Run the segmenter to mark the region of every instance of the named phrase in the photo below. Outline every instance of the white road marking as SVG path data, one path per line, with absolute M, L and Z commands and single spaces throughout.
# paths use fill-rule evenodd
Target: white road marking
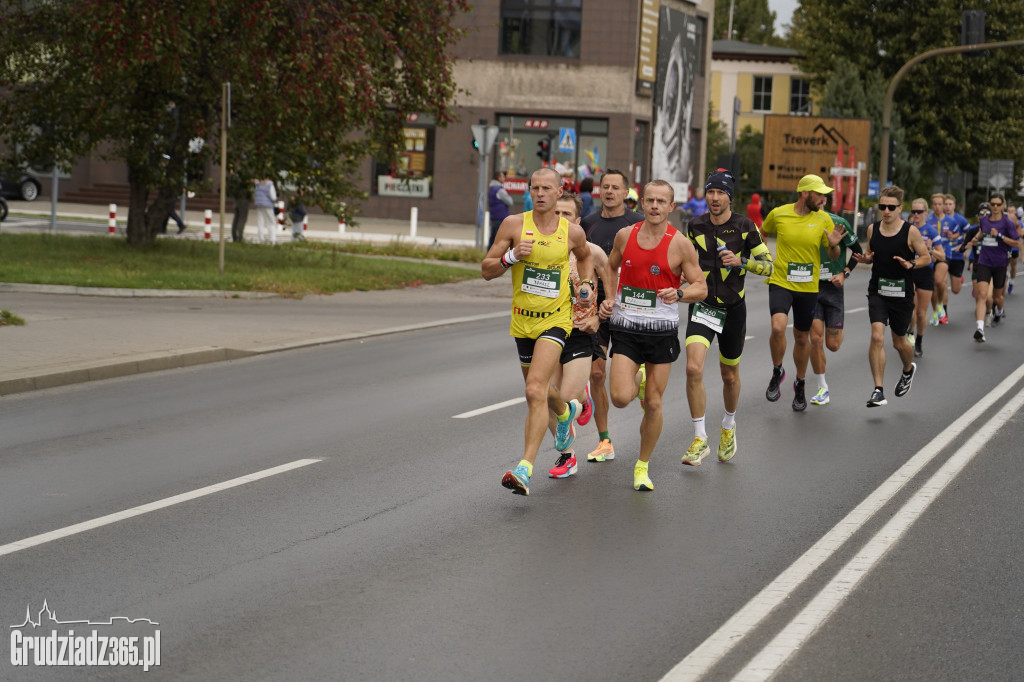
M 527 402 L 524 396 L 488 406 L 487 406 L 453 416 L 452 418 L 462 419 L 469 418 L 482 414 Z
M 904 505 L 895 515 L 846 565 L 811 601 L 734 679 L 745 681 L 767 680 L 791 657 L 832 614 L 914 523 L 953 481 L 1009 419 L 1024 406 L 1024 394 L 1018 394 L 981 428 L 973 432 L 971 440 L 950 457 L 946 462 Z
M 0 546 L 0 556 L 9 554 L 70 536 L 181 503 L 289 471 L 321 461 L 320 459 L 302 459 L 202 488 L 97 518 Z
M 976 423 L 976 416 L 1000 401 L 1024 376 L 1024 365 L 1021 365 L 994 389 L 929 442 L 816 543 L 729 619 L 716 631 L 662 678 L 663 682 L 676 682 L 700 679 L 750 633 L 780 604 L 789 598 L 798 587 L 818 568 L 831 557 L 914 477 L 943 451 L 946 445 Z
M 867 310 L 867 306 L 861 306 L 863 307 L 858 307 L 845 311 L 848 313 L 855 313 L 862 312 Z

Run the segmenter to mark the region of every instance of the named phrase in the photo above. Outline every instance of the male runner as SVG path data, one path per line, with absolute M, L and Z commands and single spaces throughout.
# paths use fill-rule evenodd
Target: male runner
M 946 258 L 941 238 L 934 225 L 927 222 L 927 202 L 924 198 L 913 199 L 911 211 L 910 223 L 918 229 L 932 259 L 932 263 L 929 267 L 912 269 L 911 273 L 915 288 L 914 305 L 914 314 L 907 340 L 914 346 L 914 357 L 923 357 L 923 336 L 928 324 L 928 310 L 933 298 L 936 277 L 935 269 L 940 263 L 944 265 Z
M 731 460 L 736 452 L 736 416 L 740 391 L 739 364 L 745 342 L 746 326 L 745 277 L 747 270 L 766 277 L 772 273 L 772 258 L 752 220 L 731 211 L 735 179 L 728 170 L 719 169 L 709 174 L 704 189 L 710 212 L 690 219 L 687 228 L 687 236 L 694 246 L 709 291 L 703 300 L 689 305 L 685 338 L 687 399 L 694 428 L 694 440 L 682 458 L 684 464 L 698 466 L 710 452 L 705 424 L 707 398 L 703 378 L 706 357 L 712 340 L 718 337 L 720 369 L 723 382 L 724 414 L 718 448 L 718 459 L 723 462 Z
M 810 361 L 818 386 L 818 392 L 809 400 L 812 405 L 824 406 L 830 402 L 829 388 L 825 376 L 827 364 L 825 347 L 832 352 L 837 352 L 843 343 L 845 306 L 843 286 L 857 263 L 852 254 L 862 252 L 859 242 L 847 220 L 833 213 L 828 213 L 834 224 L 842 226 L 846 233 L 839 245 L 839 254 L 837 258 L 830 258 L 826 249 L 820 248 L 821 266 L 819 272 L 819 289 L 810 332 Z M 851 256 L 847 261 L 846 251 L 849 247 Z
M 929 323 L 933 326 L 948 324 L 948 307 L 949 293 L 958 294 L 962 287 L 965 262 L 963 255 L 958 249 L 963 240 L 963 234 L 966 228 L 966 219 L 955 213 L 955 198 L 948 201 L 945 194 L 936 193 L 931 196 L 933 213 L 928 217 L 928 224 L 935 228 L 942 240 L 945 252 L 945 262 L 937 263 L 934 269 L 933 314 Z
M 583 409 L 575 398 L 566 404 L 551 384 L 551 378 L 572 326 L 572 312 L 569 278 L 569 251 L 574 252 L 581 277 L 580 298 L 594 297 L 592 256 L 583 230 L 555 214 L 556 200 L 562 194 L 561 177 L 554 169 L 546 167 L 535 171 L 531 177 L 530 192 L 534 208 L 530 211 L 505 217 L 481 266 L 483 278 L 489 280 L 501 276 L 507 270 L 512 269 L 513 293 L 510 333 L 515 339 L 526 384 L 527 415 L 522 459 L 516 467 L 503 475 L 502 485 L 517 494 L 528 495 L 533 466 L 548 420 L 548 409 L 553 410 L 558 417 L 555 449 L 564 450 L 571 445 L 575 437 L 573 421 Z
M 780 385 L 786 375 L 782 365 L 786 350 L 786 330 L 790 309 L 793 313 L 794 340 L 793 358 L 796 369 L 792 407 L 796 412 L 806 410 L 804 377 L 810 354 L 809 336 L 818 292 L 818 274 L 821 263 L 820 249 L 825 247 L 830 258 L 839 257 L 838 244 L 845 235 L 843 227 L 835 224 L 822 208 L 832 190 L 818 175 L 805 175 L 798 183 L 799 198 L 795 203 L 779 206 L 771 211 L 762 225 L 762 239 L 767 234 L 777 234 L 774 270 L 768 279 L 771 332 L 769 341 L 773 371 L 765 396 L 772 403 L 781 397 Z
M 918 229 L 901 218 L 903 190 L 893 184 L 880 190 L 878 206 L 882 219 L 867 228 L 867 253 L 853 255 L 858 262 L 873 264 L 868 290 L 868 302 L 871 336 L 869 351 L 869 362 L 875 386 L 867 402 L 869 408 L 887 404 L 882 386 L 886 361 L 884 346 L 884 328 L 887 323 L 890 327 L 893 346 L 900 356 L 903 371 L 894 391 L 897 398 L 909 393 L 916 368 L 913 358 L 913 349 L 906 337 L 913 313 L 914 301 L 914 287 L 910 269 L 927 267 L 931 260 Z
M 619 408 L 625 407 L 638 395 L 643 402 L 645 412 L 640 425 L 640 453 L 634 468 L 634 490 L 651 492 L 653 484 L 649 476 L 649 462 L 663 426 L 662 397 L 668 382 L 672 364 L 680 353 L 678 334 L 678 301 L 695 302 L 706 298 L 707 288 L 692 244 L 667 222 L 674 205 L 674 189 L 664 180 L 653 180 L 644 189 L 642 199 L 645 221 L 617 233 L 609 260 L 609 274 L 616 293 L 614 300 L 606 299 L 601 305 L 601 317 L 609 318 L 612 333 L 610 391 L 612 403 Z M 646 367 L 646 376 L 638 386 L 635 378 L 642 365 Z M 689 285 L 685 291 L 680 288 L 681 276 Z
M 630 189 L 625 174 L 619 170 L 609 169 L 602 175 L 600 189 L 602 209 L 584 217 L 581 223 L 589 241 L 601 247 L 606 254 L 610 254 L 616 234 L 621 228 L 636 224 L 645 219 L 642 214 L 626 209 L 624 202 Z M 609 399 L 605 384 L 606 360 L 610 334 L 607 320 L 602 320 L 597 335 L 601 354 L 595 356 L 591 367 L 590 386 L 590 395 L 593 401 L 593 415 L 599 434 L 599 445 L 586 456 L 589 462 L 601 462 L 613 460 L 615 455 L 608 428 Z M 599 281 L 598 298 L 599 306 L 604 300 L 605 287 Z

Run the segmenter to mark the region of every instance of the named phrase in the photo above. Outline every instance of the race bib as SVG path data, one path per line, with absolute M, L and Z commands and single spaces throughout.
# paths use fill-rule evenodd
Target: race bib
M 814 282 L 813 273 L 813 263 L 789 263 L 787 270 L 787 281 L 798 283 Z
M 526 293 L 532 294 L 554 299 L 559 297 L 561 282 L 561 271 L 545 269 L 525 265 L 523 276 L 521 290 Z
M 622 286 L 620 301 L 621 308 L 625 311 L 644 314 L 653 314 L 656 308 L 657 295 L 656 291 L 647 289 L 627 286 Z
M 829 265 L 823 264 L 820 269 L 819 274 L 819 280 L 831 280 L 833 274 Z
M 691 321 L 701 324 L 709 328 L 716 333 L 722 333 L 726 316 L 726 310 L 713 307 L 706 304 L 702 301 L 695 304 L 691 317 Z
M 981 245 L 987 247 L 994 247 L 998 246 L 999 242 L 998 238 L 991 235 L 992 234 L 988 234 L 984 236 L 981 242 Z
M 878 283 L 878 293 L 883 297 L 904 298 L 906 295 L 906 281 L 902 279 L 895 279 L 879 278 Z

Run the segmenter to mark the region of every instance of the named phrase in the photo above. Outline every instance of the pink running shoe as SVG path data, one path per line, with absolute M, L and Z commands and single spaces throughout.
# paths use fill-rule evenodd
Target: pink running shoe
M 589 392 L 589 382 L 585 388 L 585 394 L 586 398 L 583 406 L 583 410 L 577 420 L 577 424 L 584 427 L 591 419 L 593 412 L 593 402 Z

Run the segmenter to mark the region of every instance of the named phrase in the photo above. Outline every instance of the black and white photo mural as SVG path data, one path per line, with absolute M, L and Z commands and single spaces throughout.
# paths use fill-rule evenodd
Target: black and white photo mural
M 687 199 L 697 157 L 691 132 L 691 126 L 694 109 L 694 89 L 699 61 L 698 25 L 696 19 L 678 11 L 662 6 L 659 19 L 657 77 L 654 96 L 654 130 L 652 149 L 651 178 L 667 180 L 673 185 L 677 203 Z

